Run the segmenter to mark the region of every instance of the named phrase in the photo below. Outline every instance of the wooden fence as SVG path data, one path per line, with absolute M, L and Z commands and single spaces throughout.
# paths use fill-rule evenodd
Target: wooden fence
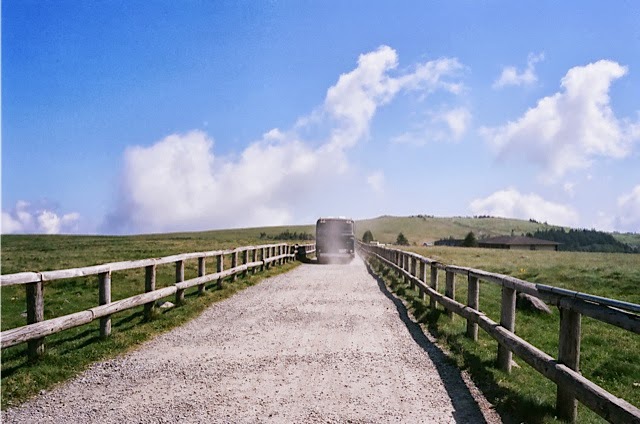
M 80 268 L 39 272 L 25 272 L 0 276 L 0 287 L 15 285 L 25 285 L 26 292 L 27 325 L 0 332 L 1 349 L 28 342 L 28 354 L 32 359 L 43 355 L 45 348 L 44 337 L 100 319 L 100 335 L 107 338 L 111 333 L 111 314 L 144 305 L 144 314 L 147 319 L 152 316 L 156 301 L 175 294 L 176 304 L 183 303 L 186 288 L 198 286 L 198 293 L 204 293 L 207 283 L 214 281 L 220 286 L 225 278 L 235 281 L 238 274 L 245 274 L 249 271 L 255 272 L 280 264 L 295 260 L 299 246 L 282 244 L 241 247 L 229 250 L 187 253 L 157 258 L 111 263 Z M 56 280 L 94 275 L 98 277 L 98 306 L 82 311 L 44 321 L 44 286 Z M 111 273 L 115 271 L 129 270 L 145 268 L 145 292 L 131 297 L 111 302 Z M 175 263 L 175 285 L 156 289 L 156 267 L 160 265 Z M 198 260 L 198 277 L 184 280 L 185 260 Z M 206 258 L 216 258 L 216 273 L 206 274 Z M 314 253 L 314 244 L 301 246 L 307 254 Z M 229 269 L 224 269 L 225 259 L 232 265 Z
M 498 342 L 497 362 L 502 371 L 511 372 L 512 352 L 557 385 L 556 407 L 559 418 L 572 422 L 576 420 L 577 400 L 610 422 L 621 423 L 640 423 L 640 409 L 622 399 L 618 398 L 579 374 L 579 364 L 582 314 L 640 335 L 640 305 L 532 283 L 509 276 L 466 267 L 445 265 L 411 252 L 359 243 L 358 248 L 366 258 L 374 257 L 397 272 L 413 288 L 417 287 L 423 299 L 430 296 L 430 307 L 435 308 L 437 302 L 444 306 L 448 315 L 458 314 L 467 320 L 466 336 L 477 342 L 479 326 Z M 559 352 L 557 360 L 514 334 L 517 292 L 526 293 L 558 307 L 560 311 Z M 498 324 L 479 311 L 479 280 L 502 286 L 501 318 Z M 464 275 L 468 280 L 468 296 L 466 305 L 455 301 L 455 274 Z M 441 269 L 445 272 L 445 285 L 444 294 L 438 293 L 438 274 Z

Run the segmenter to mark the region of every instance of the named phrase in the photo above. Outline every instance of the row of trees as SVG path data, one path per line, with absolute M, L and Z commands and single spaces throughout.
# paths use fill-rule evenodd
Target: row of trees
M 406 246 L 410 244 L 408 240 L 401 231 L 397 237 L 395 245 L 402 245 Z M 363 235 L 362 240 L 365 243 L 369 243 L 375 240 L 373 235 L 371 231 L 370 230 L 366 230 Z
M 434 245 L 438 246 L 471 247 L 478 247 L 478 240 L 474 233 L 471 230 L 465 237 L 464 239 L 456 239 L 451 236 L 451 237 L 445 239 L 441 239 L 434 242 Z
M 579 229 L 571 229 L 567 231 L 563 228 L 550 228 L 552 229 L 538 230 L 533 233 L 528 233 L 527 236 L 556 242 L 561 243 L 558 250 L 569 251 L 602 252 L 635 253 L 639 253 L 638 249 L 630 246 L 615 239 L 611 234 L 595 230 Z
M 305 232 L 301 232 L 299 233 L 295 231 L 291 233 L 288 229 L 276 235 L 268 235 L 267 233 L 263 232 L 260 233 L 260 239 L 277 240 L 314 240 L 315 238 L 313 235 Z

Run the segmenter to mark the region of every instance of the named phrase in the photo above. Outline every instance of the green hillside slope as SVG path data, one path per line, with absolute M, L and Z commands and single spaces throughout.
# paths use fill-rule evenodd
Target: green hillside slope
M 357 235 L 359 239 L 366 230 L 370 230 L 373 234 L 375 239 L 383 243 L 394 243 L 399 232 L 403 232 L 411 244 L 420 244 L 437 240 L 443 238 L 453 237 L 462 239 L 469 231 L 473 231 L 478 238 L 485 236 L 510 235 L 511 233 L 520 234 L 555 227 L 546 224 L 522 220 L 501 218 L 484 218 L 462 217 L 443 218 L 418 215 L 420 216 L 404 217 L 384 216 L 372 219 L 356 221 Z

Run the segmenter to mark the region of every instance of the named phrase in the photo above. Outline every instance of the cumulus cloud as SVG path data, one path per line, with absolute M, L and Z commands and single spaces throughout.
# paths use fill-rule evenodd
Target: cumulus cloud
M 384 175 L 382 171 L 376 171 L 368 176 L 367 179 L 367 183 L 371 189 L 375 192 L 382 192 L 384 183 Z
M 328 90 L 323 109 L 339 123 L 333 128 L 327 149 L 341 149 L 353 146 L 368 132 L 370 122 L 377 108 L 389 102 L 401 90 L 417 90 L 425 93 L 429 93 L 439 89 L 455 93 L 460 91 L 462 84 L 449 82 L 445 79 L 460 70 L 463 66 L 455 59 L 443 58 L 418 65 L 414 71 L 395 78 L 389 75 L 389 71 L 397 68 L 398 60 L 395 50 L 387 46 L 382 46 L 376 52 L 360 55 L 357 69 L 340 76 L 338 82 Z
M 570 69 L 561 81 L 562 90 L 553 95 L 540 99 L 535 107 L 530 109 L 522 116 L 516 120 L 494 128 L 481 128 L 480 132 L 501 159 L 516 157 L 532 162 L 542 167 L 541 179 L 552 183 L 570 171 L 588 168 L 595 159 L 600 157 L 613 158 L 623 158 L 630 153 L 632 143 L 639 138 L 638 124 L 616 118 L 610 106 L 609 91 L 611 83 L 627 73 L 627 68 L 612 61 L 603 60 L 584 66 L 580 66 Z
M 420 64 L 407 71 L 398 72 L 398 54 L 389 46 L 383 46 L 372 52 L 360 55 L 355 69 L 340 76 L 336 84 L 328 89 L 324 102 L 312 112 L 299 118 L 290 130 L 272 129 L 260 139 L 251 143 L 235 157 L 218 157 L 214 152 L 214 140 L 201 131 L 170 135 L 149 146 L 132 146 L 125 151 L 117 206 L 106 222 L 106 231 L 128 232 L 172 231 L 247 226 L 277 225 L 291 222 L 295 208 L 304 204 L 349 171 L 347 151 L 368 135 L 370 124 L 378 107 L 387 103 L 403 91 L 416 91 L 426 95 L 435 90 L 458 91 L 462 85 L 450 80 L 461 66 L 455 59 L 440 59 Z M 369 185 L 381 185 L 381 178 L 374 175 Z M 332 186 L 339 188 L 343 183 Z
M 618 215 L 615 219 L 615 229 L 621 231 L 640 232 L 640 184 L 634 187 L 630 193 L 624 194 L 617 198 Z
M 465 135 L 470 124 L 472 116 L 471 112 L 465 107 L 459 107 L 437 112 L 431 112 L 427 114 L 427 119 L 420 123 L 415 130 L 405 132 L 391 139 L 391 143 L 402 144 L 406 144 L 419 147 L 425 145 L 430 141 L 458 141 Z
M 504 67 L 500 76 L 493 84 L 493 88 L 501 88 L 513 85 L 517 86 L 524 85 L 531 85 L 537 81 L 537 76 L 535 73 L 535 64 L 545 59 L 543 52 L 537 55 L 530 53 L 527 60 L 527 66 L 524 71 L 520 72 L 513 66 Z
M 538 195 L 533 193 L 527 194 L 522 194 L 514 188 L 507 189 L 498 191 L 485 198 L 474 199 L 470 204 L 470 209 L 474 215 L 487 215 L 521 219 L 528 219 L 532 218 L 538 221 L 545 222 L 556 225 L 571 226 L 576 226 L 578 222 L 578 214 L 574 209 L 568 206 L 548 201 Z
M 12 211 L 2 211 L 0 232 L 3 234 L 20 233 L 36 234 L 37 233 L 51 234 L 68 233 L 74 233 L 78 231 L 78 225 L 80 218 L 80 213 L 74 212 L 60 215 L 54 211 L 45 207 L 39 207 L 28 202 L 20 200 Z
M 438 116 L 437 116 L 436 120 L 440 120 L 446 124 L 450 131 L 450 137 L 455 140 L 459 140 L 465 133 L 469 124 L 471 118 L 471 114 L 465 107 L 460 107 L 445 112 Z
M 311 174 L 320 175 L 319 162 L 329 158 L 321 152 L 317 152 L 294 140 L 276 140 L 274 131 L 266 134 L 264 139 L 247 147 L 236 160 L 215 157 L 213 150 L 214 142 L 203 131 L 193 131 L 186 134 L 174 134 L 148 147 L 130 147 L 125 153 L 119 204 L 120 208 L 110 218 L 109 224 L 127 231 L 171 231 L 210 228 L 219 222 L 223 226 L 232 226 L 247 223 L 254 225 L 278 225 L 286 223 L 291 217 L 284 201 L 291 191 L 301 191 L 305 185 L 311 184 Z

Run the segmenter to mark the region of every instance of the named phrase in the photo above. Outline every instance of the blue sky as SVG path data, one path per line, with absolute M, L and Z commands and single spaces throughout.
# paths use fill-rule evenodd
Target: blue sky
M 2 233 L 143 233 L 286 224 L 312 223 L 320 215 L 347 215 L 363 219 L 384 214 L 453 216 L 485 214 L 538 220 L 567 226 L 640 232 L 640 4 L 636 2 L 575 1 L 565 2 L 434 1 L 422 2 L 202 2 L 198 1 L 102 2 L 3 0 L 2 5 Z

